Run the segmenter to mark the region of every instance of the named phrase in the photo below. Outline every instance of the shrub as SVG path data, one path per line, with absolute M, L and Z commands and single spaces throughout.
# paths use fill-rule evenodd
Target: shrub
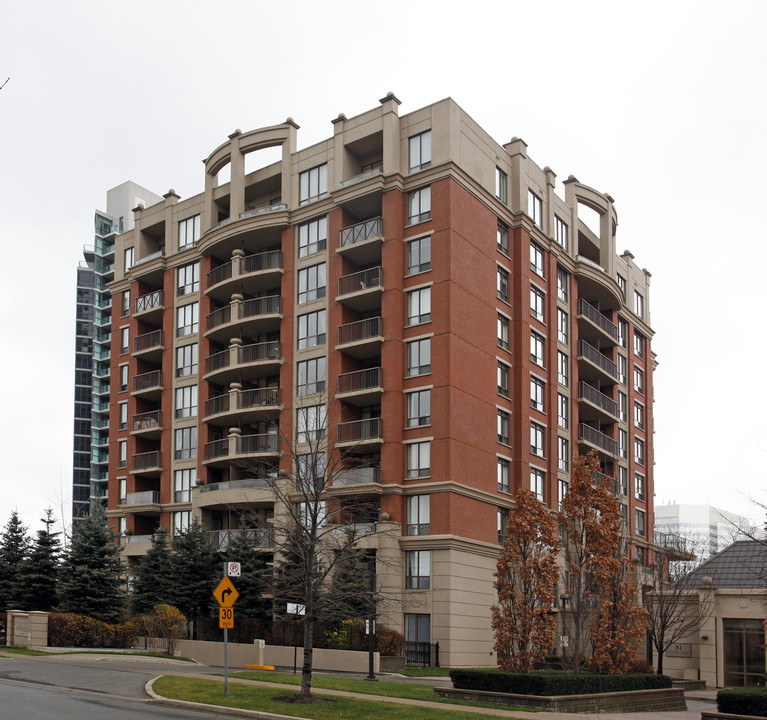
M 122 648 L 130 646 L 137 635 L 137 629 L 133 623 L 110 624 L 86 616 L 69 613 L 50 613 L 48 623 L 48 646 L 60 647 Z
M 666 676 L 654 674 L 596 674 L 586 673 L 578 675 L 554 671 L 537 671 L 530 673 L 502 673 L 497 671 L 456 669 L 449 672 L 455 688 L 530 695 L 573 695 L 668 688 L 672 686 L 671 679 Z
M 403 656 L 405 647 L 405 637 L 400 633 L 387 627 L 378 625 L 376 629 L 377 641 L 377 648 L 381 656 Z
M 154 605 L 152 613 L 139 617 L 136 622 L 146 636 L 163 640 L 165 645 L 165 650 L 168 655 L 173 655 L 177 640 L 186 636 L 186 617 L 175 607 L 165 604 Z
M 754 716 L 767 716 L 767 689 L 761 688 L 728 688 L 717 691 L 717 706 L 719 712 L 724 713 Z

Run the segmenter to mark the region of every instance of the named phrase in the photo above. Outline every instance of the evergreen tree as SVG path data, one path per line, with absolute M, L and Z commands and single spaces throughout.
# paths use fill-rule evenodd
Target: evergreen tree
M 259 530 L 244 529 L 234 534 L 224 554 L 220 559 L 232 562 L 239 562 L 241 567 L 241 576 L 233 579 L 233 583 L 240 594 L 236 604 L 237 615 L 241 617 L 255 618 L 263 620 L 268 618 L 271 613 L 271 600 L 264 598 L 268 588 L 266 577 L 267 568 L 266 563 L 269 556 L 255 546 L 253 536 Z
M 207 533 L 196 519 L 186 532 L 176 535 L 173 540 L 171 558 L 171 575 L 172 579 L 171 604 L 177 608 L 191 621 L 210 615 L 212 608 L 216 603 L 212 595 L 222 572 L 221 558 L 209 542 Z
M 18 606 L 18 600 L 14 593 L 18 573 L 29 548 L 29 540 L 26 527 L 20 521 L 17 511 L 13 511 L 10 518 L 3 531 L 0 541 L 0 612 Z
M 74 526 L 70 546 L 62 568 L 59 592 L 61 611 L 85 615 L 106 622 L 116 622 L 123 616 L 125 599 L 122 587 L 125 568 L 120 558 L 120 548 L 115 542 L 114 534 L 108 526 L 103 506 L 97 504 L 92 507 L 90 516 L 80 519 Z
M 164 527 L 160 526 L 152 538 L 152 545 L 142 560 L 135 577 L 131 602 L 133 613 L 137 615 L 149 614 L 156 605 L 165 604 L 170 604 L 173 592 L 171 551 L 167 533 Z
M 20 565 L 12 591 L 20 610 L 49 611 L 57 606 L 57 586 L 59 571 L 59 560 L 60 548 L 59 533 L 52 530 L 54 523 L 52 508 L 47 508 L 45 517 L 40 520 L 44 525 L 44 529 L 38 531 L 28 555 Z

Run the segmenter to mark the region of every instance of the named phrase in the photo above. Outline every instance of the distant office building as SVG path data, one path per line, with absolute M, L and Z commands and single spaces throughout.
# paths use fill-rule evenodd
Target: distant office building
M 670 533 L 679 536 L 686 541 L 687 549 L 696 554 L 699 559 L 703 559 L 726 548 L 735 540 L 747 537 L 742 531 L 750 525 L 748 518 L 705 504 L 701 505 L 683 504 L 669 504 L 655 506 L 655 529 L 657 534 Z

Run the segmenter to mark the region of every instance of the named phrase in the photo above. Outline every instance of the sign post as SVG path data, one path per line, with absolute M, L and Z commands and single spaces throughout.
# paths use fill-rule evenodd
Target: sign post
M 219 583 L 213 592 L 213 595 L 219 604 L 219 627 L 224 630 L 224 635 L 225 697 L 228 697 L 228 629 L 234 627 L 233 612 L 233 606 L 239 596 L 239 594 L 227 574 Z M 239 575 L 239 563 L 229 563 L 229 565 L 236 565 L 237 575 Z M 231 567 L 226 570 L 231 570 Z

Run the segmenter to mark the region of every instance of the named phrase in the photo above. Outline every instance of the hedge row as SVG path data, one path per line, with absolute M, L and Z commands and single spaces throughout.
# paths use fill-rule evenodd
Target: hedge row
M 527 695 L 554 696 L 559 695 L 573 695 L 670 688 L 673 684 L 670 677 L 654 674 L 595 674 L 587 673 L 578 675 L 554 671 L 537 671 L 530 673 L 502 673 L 497 671 L 456 669 L 450 671 L 450 677 L 455 688 Z
M 724 713 L 754 716 L 767 716 L 767 688 L 729 688 L 720 690 L 717 694 L 717 704 L 719 712 Z
M 130 647 L 133 641 L 139 634 L 139 629 L 135 621 L 130 621 L 120 624 L 110 624 L 85 616 L 67 613 L 50 613 L 48 620 L 48 645 L 53 647 L 123 648 Z

